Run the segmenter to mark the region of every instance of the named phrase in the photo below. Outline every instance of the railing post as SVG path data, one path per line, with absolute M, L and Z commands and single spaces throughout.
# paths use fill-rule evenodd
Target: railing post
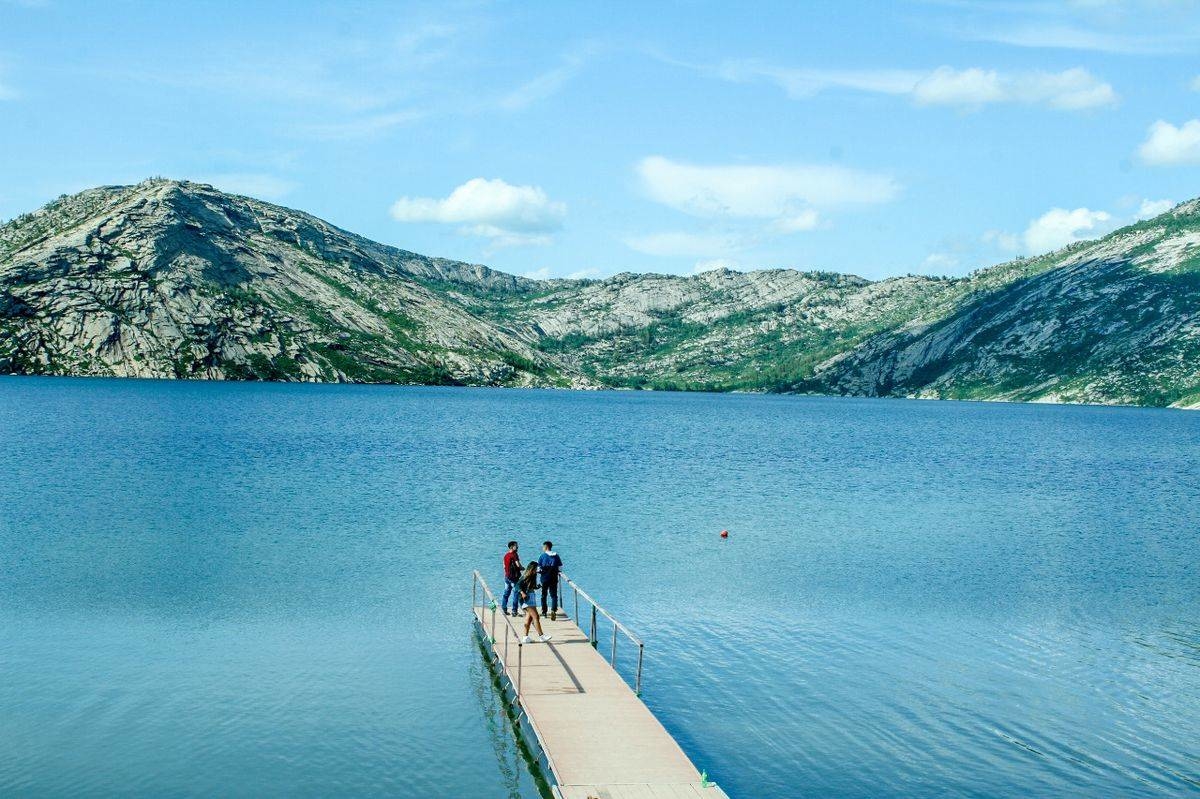
M 641 695 L 644 666 L 644 643 L 628 630 L 607 611 L 602 608 L 585 592 L 572 582 L 575 624 L 579 626 L 579 608 L 580 594 L 591 607 L 590 627 L 588 632 L 589 642 L 596 650 L 599 646 L 599 615 L 603 614 L 613 625 L 611 649 L 609 658 L 611 667 L 617 671 L 618 641 L 622 632 L 638 647 L 636 670 L 632 686 L 637 695 Z M 513 704 L 520 704 L 523 687 L 523 647 L 521 635 L 509 620 L 505 611 L 500 609 L 506 617 L 503 621 L 505 640 L 503 650 L 503 668 L 515 690 Z M 501 657 L 498 639 L 495 638 L 497 621 L 496 616 L 497 604 L 495 596 L 478 570 L 473 570 L 472 595 L 473 614 L 480 630 L 486 633 L 489 628 L 482 614 L 475 615 L 475 611 L 486 608 L 491 610 L 490 640 L 494 648 L 493 662 Z M 510 634 L 517 641 L 518 653 L 515 680 L 511 670 L 509 640 Z M 561 583 L 556 588 L 555 594 L 560 609 L 566 613 Z

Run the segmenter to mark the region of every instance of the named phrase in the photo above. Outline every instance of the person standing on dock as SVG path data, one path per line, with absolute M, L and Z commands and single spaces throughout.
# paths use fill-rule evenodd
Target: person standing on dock
M 504 578 L 505 588 L 501 604 L 502 613 L 508 614 L 509 610 L 509 599 L 512 595 L 512 609 L 511 616 L 518 617 L 521 603 L 520 591 L 518 586 L 523 568 L 519 558 L 519 547 L 518 542 L 510 540 L 507 545 L 507 550 L 503 559 Z
M 558 606 L 559 575 L 563 565 L 561 558 L 553 550 L 553 545 L 551 541 L 545 541 L 543 545 L 543 553 L 538 560 L 541 576 L 541 612 L 544 616 L 547 612 L 548 597 L 550 606 L 550 619 L 556 621 Z
M 529 633 L 532 625 L 536 625 L 539 641 L 548 642 L 552 636 L 544 634 L 537 608 L 536 590 L 538 585 L 537 581 L 538 565 L 537 561 L 530 561 L 526 567 L 524 573 L 519 582 L 519 593 L 526 612 L 525 633 L 522 643 L 527 644 L 532 643 Z

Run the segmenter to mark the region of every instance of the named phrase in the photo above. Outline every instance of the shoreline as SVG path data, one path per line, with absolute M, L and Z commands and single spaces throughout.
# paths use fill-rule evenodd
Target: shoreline
M 497 385 L 438 383 L 405 383 L 354 381 L 300 380 L 262 380 L 238 378 L 121 376 L 117 375 L 89 375 L 29 374 L 8 372 L 0 374 L 0 378 L 35 379 L 138 381 L 170 383 L 217 383 L 279 385 L 360 386 L 409 388 L 480 389 L 592 393 L 610 392 L 619 393 L 648 393 L 690 395 L 739 395 L 841 399 L 974 403 L 1068 407 L 1119 408 L 1147 410 L 1200 411 L 1200 399 L 1191 404 L 1152 405 L 1112 402 L 1077 402 L 1043 398 L 1024 400 L 997 398 L 964 398 L 852 394 L 827 394 L 811 392 L 781 392 L 741 389 L 697 389 L 675 388 L 665 389 L 606 386 L 585 387 Z

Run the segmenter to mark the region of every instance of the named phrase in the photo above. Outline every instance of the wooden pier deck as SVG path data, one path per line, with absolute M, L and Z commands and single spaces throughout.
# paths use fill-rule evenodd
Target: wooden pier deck
M 555 622 L 543 618 L 543 630 L 553 636 L 551 642 L 518 645 L 513 636 L 522 632 L 524 619 L 508 617 L 511 627 L 499 609 L 489 607 L 492 598 L 484 583 L 485 594 L 474 608 L 475 617 L 495 657 L 495 663 L 511 683 L 523 726 L 532 732 L 553 774 L 555 795 L 564 799 L 729 799 L 715 784 L 703 785 L 701 774 L 677 743 L 595 645 L 591 636 L 563 612 Z

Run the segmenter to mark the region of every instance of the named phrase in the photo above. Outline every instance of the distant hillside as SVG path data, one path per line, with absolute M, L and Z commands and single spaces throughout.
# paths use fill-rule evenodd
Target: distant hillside
M 0 227 L 0 373 L 586 387 L 611 386 L 1168 405 L 1200 405 L 1200 201 L 1188 202 L 1159 217 L 1042 257 L 1011 262 L 956 279 L 905 277 L 873 282 L 849 275 L 781 270 L 711 272 L 691 277 L 622 274 L 603 280 L 531 280 L 468 264 L 422 256 L 363 239 L 301 212 L 185 182 L 150 180 L 135 186 L 97 188 L 66 197 Z

